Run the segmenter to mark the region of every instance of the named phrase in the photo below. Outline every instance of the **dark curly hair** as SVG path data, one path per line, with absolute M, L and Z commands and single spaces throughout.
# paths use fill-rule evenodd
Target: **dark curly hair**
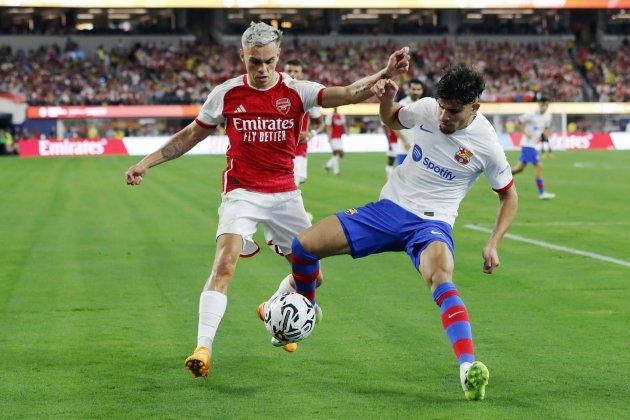
M 485 87 L 485 82 L 482 74 L 475 69 L 463 64 L 457 64 L 449 67 L 436 85 L 436 97 L 445 99 L 458 101 L 463 105 L 475 103 L 481 95 Z

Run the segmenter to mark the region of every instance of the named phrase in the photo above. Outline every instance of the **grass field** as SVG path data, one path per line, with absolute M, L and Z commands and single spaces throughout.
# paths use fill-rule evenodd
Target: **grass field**
M 492 375 L 484 402 L 465 402 L 459 383 L 457 363 L 441 326 L 437 308 L 405 254 L 382 254 L 355 261 L 345 256 L 323 261 L 326 282 L 317 295 L 326 317 L 294 355 L 270 346 L 268 333 L 255 315 L 257 304 L 269 296 L 290 267 L 266 248 L 254 258 L 240 261 L 230 291 L 228 308 L 215 342 L 211 375 L 207 381 L 193 380 L 182 364 L 195 345 L 199 292 L 211 269 L 223 157 L 186 157 L 152 170 L 141 187 L 129 188 L 123 181 L 124 170 L 138 159 L 133 157 L 82 158 L 0 159 L 0 418 L 72 419 L 76 418 L 347 419 L 532 419 L 622 419 L 630 414 L 629 357 L 630 293 L 630 152 L 583 151 L 559 153 L 555 160 L 546 162 L 546 188 L 559 196 L 551 202 L 537 200 L 531 167 L 517 177 L 521 208 L 510 234 L 621 260 L 624 265 L 505 238 L 500 249 L 502 266 L 491 276 L 482 274 L 480 253 L 488 235 L 465 226 L 492 227 L 498 201 L 483 176 L 463 203 L 454 231 L 456 247 L 455 279 L 471 315 L 477 357 L 488 365 Z M 341 178 L 326 177 L 320 169 L 327 155 L 310 156 L 310 178 L 303 188 L 306 206 L 317 218 L 376 199 L 384 179 L 384 154 L 356 154 L 344 158 Z

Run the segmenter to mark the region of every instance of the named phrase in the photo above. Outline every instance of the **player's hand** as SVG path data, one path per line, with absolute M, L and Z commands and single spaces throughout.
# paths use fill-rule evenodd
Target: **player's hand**
M 140 164 L 136 164 L 128 169 L 125 174 L 126 183 L 131 186 L 135 185 L 139 185 L 142 181 L 144 175 L 146 175 L 148 168 Z
M 408 71 L 410 63 L 409 47 L 404 47 L 399 50 L 394 52 L 389 58 L 387 67 L 385 71 L 385 75 L 390 78 L 406 73 Z
M 482 255 L 484 260 L 483 269 L 484 273 L 488 274 L 492 274 L 493 270 L 500 265 L 500 262 L 496 248 L 490 247 L 485 247 L 482 252 Z
M 398 92 L 398 87 L 395 82 L 390 79 L 381 79 L 372 86 L 371 90 L 378 100 L 382 102 L 387 101 L 393 101 L 397 92 Z
M 313 134 L 311 132 L 307 131 L 306 132 L 302 132 L 300 133 L 298 142 L 301 143 L 308 143 L 311 139 L 313 136 Z

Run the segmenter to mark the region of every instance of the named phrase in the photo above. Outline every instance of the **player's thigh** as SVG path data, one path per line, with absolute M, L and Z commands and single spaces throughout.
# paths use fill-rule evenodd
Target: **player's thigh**
M 268 244 L 272 244 L 279 254 L 287 255 L 291 253 L 291 244 L 294 238 L 303 231 L 310 227 L 311 223 L 305 210 L 300 192 L 296 190 L 285 200 L 280 201 L 274 206 L 268 219 L 263 222 L 265 238 Z
M 303 248 L 320 258 L 323 258 L 335 255 L 350 254 L 351 250 L 343 228 L 337 216 L 332 215 L 323 219 L 300 234 L 298 238 Z
M 454 269 L 454 258 L 451 250 L 445 242 L 439 240 L 435 240 L 428 245 L 420 254 L 420 265 L 419 270 L 426 284 L 430 287 L 435 287 L 440 284 L 448 281 L 452 281 L 452 277 Z
M 252 256 L 258 252 L 259 248 L 253 238 L 258 228 L 258 224 L 267 217 L 269 210 L 265 202 L 267 198 L 266 195 L 253 193 L 243 190 L 234 190 L 224 195 L 218 211 L 219 219 L 216 236 L 217 240 L 224 234 L 232 234 L 239 235 L 242 239 L 242 247 L 241 256 L 246 257 Z

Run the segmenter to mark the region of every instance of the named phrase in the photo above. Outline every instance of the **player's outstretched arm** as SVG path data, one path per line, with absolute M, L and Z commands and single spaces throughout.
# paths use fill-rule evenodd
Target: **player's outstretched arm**
M 483 271 L 488 274 L 492 273 L 494 269 L 500 265 L 497 249 L 500 241 L 503 237 L 516 216 L 518 205 L 518 196 L 515 187 L 513 186 L 506 191 L 498 193 L 500 202 L 494 229 L 488 242 L 482 251 L 482 255 L 484 260 Z
M 128 185 L 139 185 L 146 174 L 149 168 L 177 158 L 181 156 L 193 148 L 198 143 L 207 137 L 214 129 L 212 128 L 204 128 L 194 121 L 186 127 L 175 134 L 159 149 L 148 155 L 139 162 L 128 169 L 125 174 L 125 178 Z
M 408 46 L 396 51 L 390 55 L 387 66 L 382 70 L 372 75 L 368 76 L 356 81 L 350 85 L 343 87 L 333 87 L 325 88 L 323 92 L 321 106 L 327 108 L 356 103 L 361 102 L 373 96 L 371 89 L 378 80 L 393 78 L 408 71 L 410 59 Z

